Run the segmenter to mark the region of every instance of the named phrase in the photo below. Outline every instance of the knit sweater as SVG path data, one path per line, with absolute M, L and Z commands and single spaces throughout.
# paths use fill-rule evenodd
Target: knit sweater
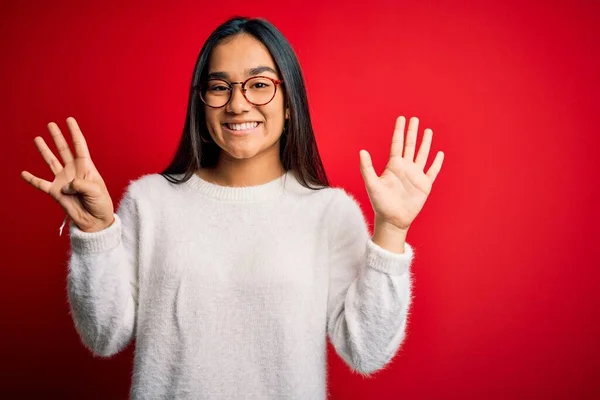
M 71 222 L 67 293 L 74 325 L 84 345 L 94 354 L 105 358 L 115 354 L 135 339 L 134 368 L 130 393 L 131 399 L 327 399 L 326 343 L 328 337 L 337 353 L 352 370 L 367 377 L 388 364 L 404 341 L 411 298 L 410 266 L 414 249 L 407 243 L 403 254 L 387 251 L 373 242 L 359 202 L 339 186 L 314 191 L 302 186 L 291 171 L 268 183 L 249 187 L 220 186 L 194 175 L 185 184 L 172 184 L 159 174 L 148 174 L 129 182 L 115 214 L 113 225 L 101 231 L 86 234 Z

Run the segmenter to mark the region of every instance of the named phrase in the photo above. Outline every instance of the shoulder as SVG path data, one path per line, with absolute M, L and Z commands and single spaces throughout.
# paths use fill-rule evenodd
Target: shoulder
M 325 211 L 325 218 L 330 229 L 334 231 L 358 228 L 362 229 L 367 220 L 360 202 L 353 193 L 346 189 L 341 187 L 331 187 L 327 189 L 327 205 Z
M 331 198 L 330 203 L 331 207 L 338 210 L 342 213 L 353 212 L 360 211 L 362 214 L 362 207 L 360 203 L 353 193 L 341 187 L 331 187 Z
M 329 195 L 329 200 L 324 217 L 324 221 L 329 239 L 334 247 L 346 242 L 355 240 L 369 235 L 371 227 L 366 217 L 360 202 L 354 194 L 348 190 L 341 187 L 331 187 Z
M 294 194 L 307 201 L 322 203 L 328 208 L 335 208 L 337 205 L 345 208 L 348 206 L 356 206 L 360 207 L 358 202 L 354 196 L 350 192 L 343 188 L 338 186 L 330 186 L 319 188 L 307 188 L 301 184 L 295 174 L 291 171 L 289 171 L 288 180 L 286 183 L 286 189 L 289 194 Z
M 158 199 L 163 197 L 177 185 L 171 182 L 164 176 L 158 173 L 148 173 L 150 174 L 145 174 L 133 179 L 128 182 L 125 189 L 124 198 L 130 198 L 138 200 L 142 200 L 146 199 L 149 200 Z M 181 179 L 183 174 L 170 175 L 177 180 Z

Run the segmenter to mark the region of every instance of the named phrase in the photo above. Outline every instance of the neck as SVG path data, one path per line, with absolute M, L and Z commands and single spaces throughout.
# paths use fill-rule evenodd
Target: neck
M 258 186 L 273 181 L 284 174 L 285 170 L 280 158 L 240 160 L 221 157 L 215 167 L 211 168 L 203 168 L 197 172 L 200 177 L 207 181 L 222 186 L 237 187 Z

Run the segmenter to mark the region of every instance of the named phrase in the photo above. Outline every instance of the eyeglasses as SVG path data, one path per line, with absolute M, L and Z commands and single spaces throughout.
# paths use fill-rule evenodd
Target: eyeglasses
M 266 105 L 274 98 L 277 90 L 277 86 L 283 83 L 283 80 L 276 79 L 264 76 L 254 76 L 242 82 L 230 82 L 220 79 L 211 79 L 197 86 L 196 89 L 203 103 L 212 108 L 221 108 L 228 104 L 232 96 L 234 84 L 240 84 L 242 93 L 245 99 L 251 104 L 258 106 Z

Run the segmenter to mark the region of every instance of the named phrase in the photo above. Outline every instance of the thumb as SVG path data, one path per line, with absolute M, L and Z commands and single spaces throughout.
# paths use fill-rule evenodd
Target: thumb
M 361 173 L 367 186 L 376 181 L 374 180 L 378 177 L 374 169 L 370 155 L 366 150 L 362 150 L 359 152 L 360 160 L 360 165 Z
M 76 178 L 74 179 L 66 185 L 61 188 L 61 193 L 66 194 L 75 194 L 76 192 L 76 191 L 73 186 L 73 184 Z
M 76 177 L 70 182 L 61 189 L 62 194 L 69 194 L 84 193 L 93 191 L 93 184 L 86 180 L 81 178 Z

